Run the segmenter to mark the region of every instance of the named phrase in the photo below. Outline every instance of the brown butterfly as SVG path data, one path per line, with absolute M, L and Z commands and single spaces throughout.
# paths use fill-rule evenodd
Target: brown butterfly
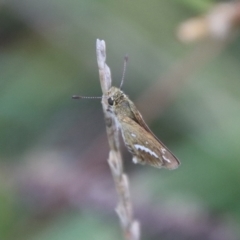
M 168 169 L 175 169 L 179 166 L 180 162 L 179 161 L 152 132 L 144 121 L 140 113 L 132 101 L 119 88 L 115 87 L 111 87 L 108 92 L 107 96 L 108 100 L 108 110 L 112 115 L 116 122 L 118 127 L 121 131 L 124 142 L 126 146 L 129 151 L 133 156 L 133 163 L 139 163 L 144 164 L 146 163 L 152 166 L 160 168 L 164 167 Z

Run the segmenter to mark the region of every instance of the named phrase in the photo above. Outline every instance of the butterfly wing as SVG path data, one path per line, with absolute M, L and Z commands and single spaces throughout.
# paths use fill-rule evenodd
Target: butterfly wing
M 136 122 L 148 132 L 153 135 L 156 139 L 158 141 L 163 145 L 162 143 L 155 135 L 150 129 L 145 122 L 142 116 L 138 110 L 137 109 L 133 102 L 130 102 L 129 106 L 134 116 Z
M 138 123 L 132 119 L 128 117 L 124 117 L 118 122 L 121 126 L 122 135 L 124 139 L 125 144 L 129 151 L 133 154 L 133 158 L 134 162 L 145 164 L 146 163 L 153 166 L 158 168 L 165 167 L 169 169 L 174 169 L 178 167 L 179 163 L 177 159 L 159 140 L 155 138 L 151 131 L 148 131 Z

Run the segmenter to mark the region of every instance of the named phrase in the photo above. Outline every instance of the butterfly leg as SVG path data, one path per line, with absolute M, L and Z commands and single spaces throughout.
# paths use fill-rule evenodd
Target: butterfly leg
M 134 155 L 132 159 L 133 163 L 138 164 L 136 163 L 144 164 L 146 163 L 137 157 L 135 156 Z

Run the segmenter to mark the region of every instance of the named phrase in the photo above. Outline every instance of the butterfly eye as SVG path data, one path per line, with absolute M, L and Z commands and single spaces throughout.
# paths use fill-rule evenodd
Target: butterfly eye
M 109 97 L 111 98 L 108 98 L 108 104 L 112 106 L 114 103 L 113 98 Z

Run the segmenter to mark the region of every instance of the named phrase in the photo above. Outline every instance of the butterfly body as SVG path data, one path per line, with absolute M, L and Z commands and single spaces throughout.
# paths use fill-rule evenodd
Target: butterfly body
M 115 87 L 111 87 L 108 92 L 107 96 L 108 102 L 108 110 L 112 115 L 121 131 L 124 142 L 126 146 L 129 151 L 133 156 L 133 162 L 135 163 L 148 164 L 152 166 L 160 168 L 164 167 L 168 169 L 174 169 L 178 167 L 180 163 L 179 161 L 164 145 L 152 132 L 144 121 L 141 115 L 134 104 L 119 88 Z

